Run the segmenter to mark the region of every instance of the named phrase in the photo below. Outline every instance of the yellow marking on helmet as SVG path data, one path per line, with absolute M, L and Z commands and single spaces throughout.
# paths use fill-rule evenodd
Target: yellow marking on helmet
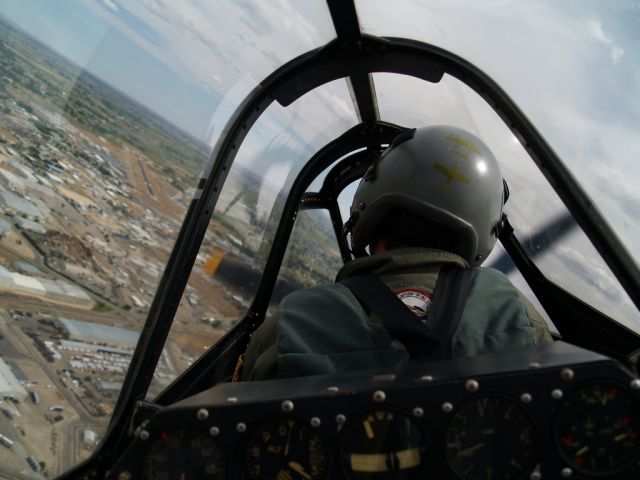
M 447 188 L 452 181 L 458 181 L 465 184 L 470 184 L 470 179 L 461 173 L 457 171 L 457 166 L 449 168 L 438 163 L 434 163 L 434 167 L 441 173 L 445 175 L 448 178 L 443 186 Z
M 465 160 L 468 160 L 472 152 L 479 154 L 481 154 L 481 152 L 473 143 L 458 136 L 453 134 L 448 135 L 444 138 L 454 143 L 451 152 L 456 155 Z

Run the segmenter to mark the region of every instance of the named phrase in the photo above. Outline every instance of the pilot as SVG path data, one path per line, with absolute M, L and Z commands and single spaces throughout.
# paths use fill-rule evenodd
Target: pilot
M 378 368 L 401 367 L 410 362 L 426 362 L 473 356 L 552 341 L 546 322 L 529 302 L 500 271 L 479 266 L 489 255 L 500 231 L 508 191 L 494 156 L 482 141 L 467 131 L 451 126 L 432 126 L 409 131 L 400 135 L 366 172 L 356 191 L 345 227 L 345 238 L 351 235 L 351 248 L 356 258 L 339 270 L 335 283 L 298 290 L 284 298 L 274 316 L 268 317 L 252 336 L 245 354 L 241 357 L 234 378 L 242 380 L 260 380 Z

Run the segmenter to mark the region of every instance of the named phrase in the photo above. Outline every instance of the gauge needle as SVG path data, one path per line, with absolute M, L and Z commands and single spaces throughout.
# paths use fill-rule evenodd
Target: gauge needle
M 589 449 L 589 446 L 584 446 L 584 447 L 577 451 L 575 455 L 577 457 L 581 456 L 586 453 Z
M 477 450 L 484 447 L 485 445 L 484 443 L 480 443 L 476 445 L 461 451 L 457 454 L 460 456 L 469 456 L 471 455 Z
M 284 451 L 284 455 L 285 457 L 288 456 L 289 450 L 290 438 L 292 429 L 291 427 L 293 426 L 289 425 L 288 433 L 287 434 L 287 438 Z
M 628 434 L 627 433 L 623 433 L 621 434 L 620 434 L 615 437 L 614 436 L 614 441 L 618 442 L 626 438 Z
M 299 474 L 303 477 L 308 480 L 312 480 L 312 477 L 308 474 L 305 471 L 302 465 L 298 463 L 293 461 L 289 461 L 288 466 L 297 473 Z

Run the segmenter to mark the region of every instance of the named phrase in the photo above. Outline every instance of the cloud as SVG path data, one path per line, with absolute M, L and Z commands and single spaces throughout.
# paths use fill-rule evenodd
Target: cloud
M 624 49 L 615 44 L 615 42 L 608 36 L 604 32 L 601 20 L 597 17 L 590 17 L 584 21 L 585 28 L 589 34 L 599 42 L 611 48 L 610 57 L 614 64 L 617 64 L 624 53 Z
M 119 10 L 118 6 L 116 4 L 113 0 L 103 0 L 103 2 L 108 8 L 117 13 Z
M 321 46 L 329 40 L 334 34 L 326 5 L 313 2 L 297 2 L 289 0 L 244 2 L 179 2 L 163 0 L 142 0 L 127 5 L 128 12 L 144 25 L 162 37 L 162 42 L 151 42 L 141 36 L 135 25 L 128 23 L 117 17 L 105 18 L 111 25 L 164 63 L 186 82 L 218 94 L 232 88 L 237 79 L 247 74 L 259 80 L 264 78 L 280 65 L 312 48 Z M 222 80 L 212 85 L 211 79 L 216 77 Z
M 598 310 L 610 316 L 619 322 L 636 330 L 640 322 L 639 312 L 619 283 L 592 246 L 586 243 L 587 239 L 579 233 L 573 236 L 571 245 L 560 245 L 553 254 L 548 257 L 542 269 L 546 273 L 563 288 L 581 298 Z M 579 234 L 583 238 L 576 238 Z M 564 264 L 564 268 L 558 267 Z

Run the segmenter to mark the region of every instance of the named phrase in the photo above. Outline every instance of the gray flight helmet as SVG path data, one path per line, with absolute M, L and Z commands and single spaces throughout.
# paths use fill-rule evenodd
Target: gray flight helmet
M 413 130 L 401 135 L 366 172 L 357 189 L 350 211 L 351 215 L 345 226 L 345 234 L 351 233 L 351 248 L 356 256 L 365 255 L 365 247 L 375 240 L 380 222 L 392 211 L 404 210 L 442 231 L 446 231 L 453 240 L 449 250 L 460 255 L 472 266 L 479 265 L 487 258 L 494 246 L 502 223 L 502 209 L 508 195 L 508 190 L 502 176 L 496 159 L 487 146 L 476 136 L 460 128 L 449 126 L 431 126 Z

